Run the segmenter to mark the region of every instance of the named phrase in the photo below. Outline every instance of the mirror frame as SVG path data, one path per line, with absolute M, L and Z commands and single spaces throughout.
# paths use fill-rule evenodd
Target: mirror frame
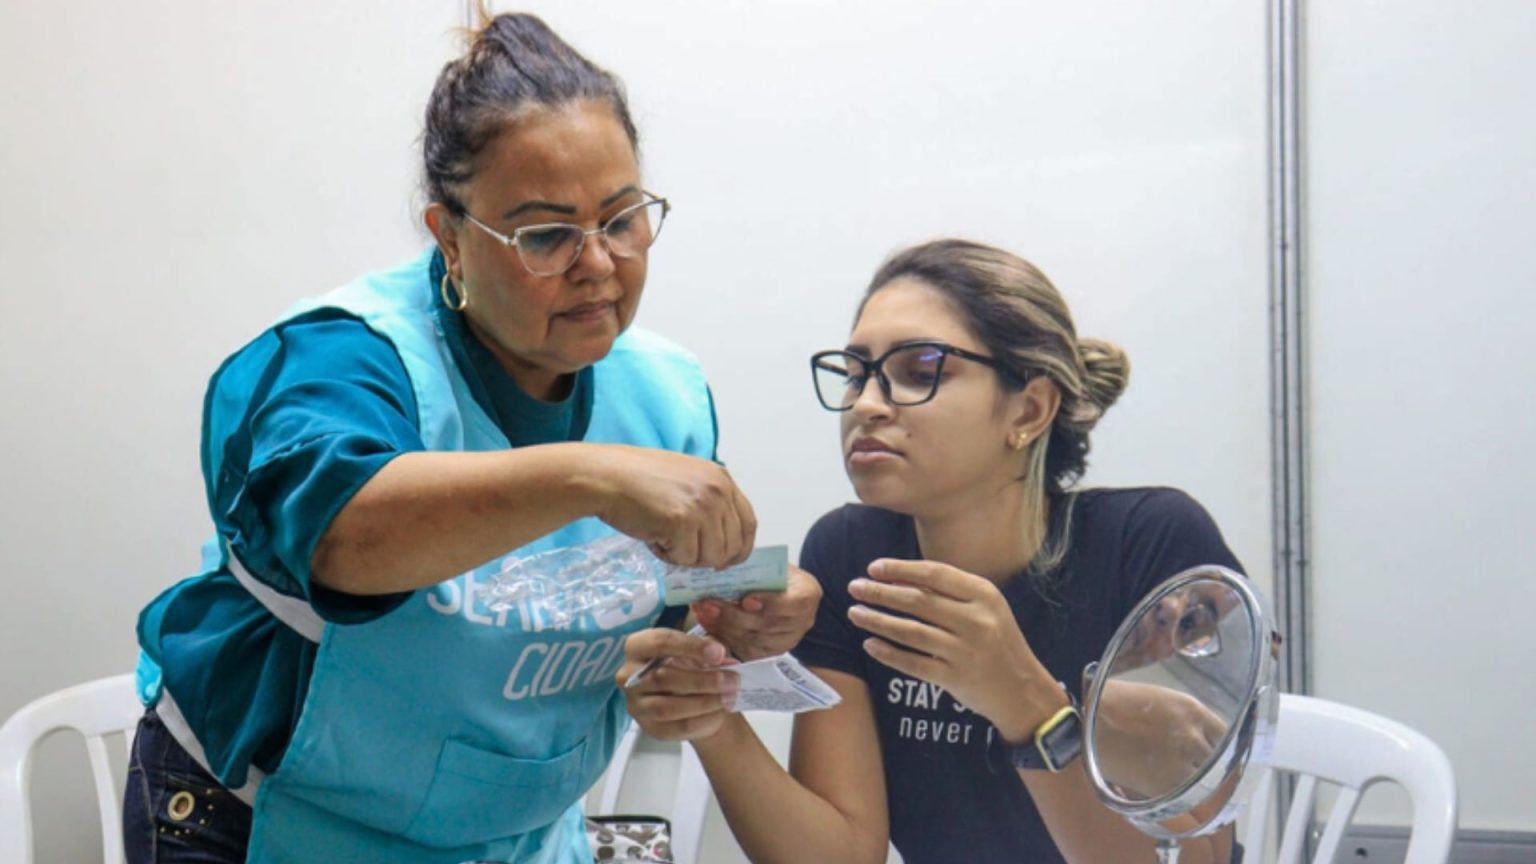
M 1101 801 L 1145 833 L 1164 841 L 1204 835 L 1230 822 L 1247 799 L 1269 763 L 1279 703 L 1275 672 L 1281 639 L 1263 597 L 1253 589 L 1246 578 L 1228 568 L 1216 565 L 1200 565 L 1178 573 L 1156 587 L 1133 608 L 1111 638 L 1100 660 L 1083 673 L 1089 680 L 1084 693 L 1084 756 L 1086 769 Z M 1253 654 L 1247 672 L 1247 689 L 1226 735 L 1209 760 L 1185 782 L 1161 796 L 1145 800 L 1129 799 L 1119 794 L 1105 778 L 1094 745 L 1099 700 L 1113 660 L 1140 617 L 1169 594 L 1199 580 L 1218 581 L 1238 594 L 1241 608 L 1247 613 Z M 1160 823 L 1189 813 L 1236 774 L 1242 775 L 1221 808 L 1202 823 L 1187 831 L 1170 831 Z

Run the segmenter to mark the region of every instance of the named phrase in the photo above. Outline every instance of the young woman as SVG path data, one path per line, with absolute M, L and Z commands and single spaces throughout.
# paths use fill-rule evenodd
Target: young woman
M 1078 338 L 1066 305 L 1042 272 L 1013 254 L 973 243 L 947 239 L 906 250 L 887 262 L 872 280 L 846 347 L 812 357 L 818 399 L 840 415 L 845 467 L 861 502 L 824 515 L 805 539 L 800 564 L 821 580 L 825 593 L 815 625 L 795 653 L 843 695 L 837 708 L 796 717 L 789 772 L 781 768 L 738 714 L 730 714 L 730 674 L 708 667 L 681 634 L 643 634 L 630 640 L 631 663 L 669 650 L 696 661 L 667 666 L 626 693 L 631 713 L 654 736 L 689 739 L 699 753 L 737 838 L 754 862 L 883 862 L 892 840 L 907 864 L 1152 861 L 1152 842 L 1099 803 L 1071 741 L 1083 666 L 1097 659 L 1122 618 L 1158 582 L 1197 563 L 1239 567 L 1208 514 L 1186 494 L 1167 488 L 1077 490 L 1094 424 L 1127 386 L 1128 358 L 1111 343 Z M 1230 832 L 1184 844 L 1184 862 L 1225 862 L 1234 854 Z M 1037 734 L 1054 743 L 1049 766 L 1033 747 Z
M 499 571 L 505 556 L 578 543 L 616 530 L 643 540 L 674 564 L 720 567 L 746 558 L 756 533 L 752 507 L 715 458 L 714 414 L 703 373 L 689 354 L 662 338 L 630 328 L 647 279 L 647 255 L 670 205 L 641 181 L 634 128 L 620 84 L 529 15 L 502 15 L 477 32 L 467 53 L 444 68 L 431 95 L 423 137 L 427 225 L 437 243 L 415 259 L 308 302 L 232 356 L 213 376 L 205 408 L 203 467 L 216 535 L 205 548 L 204 571 L 161 594 L 140 617 L 141 689 L 147 710 L 135 740 L 124 817 L 129 862 L 521 862 L 591 864 L 578 801 L 607 763 L 627 718 L 612 679 L 626 635 L 655 625 L 661 613 L 658 591 L 642 594 L 631 606 L 556 626 L 535 605 L 494 613 L 477 600 L 476 584 Z M 745 600 L 738 616 L 711 630 L 738 655 L 786 651 L 811 624 L 819 589 L 798 572 L 786 594 Z

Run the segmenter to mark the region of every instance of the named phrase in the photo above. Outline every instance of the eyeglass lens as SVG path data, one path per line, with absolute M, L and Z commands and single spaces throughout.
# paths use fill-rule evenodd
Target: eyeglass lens
M 563 272 L 573 265 L 584 247 L 587 235 L 579 226 L 560 224 L 520 231 L 517 236 L 517 248 L 524 265 L 532 272 L 539 275 L 553 275 Z M 604 225 L 602 230 L 608 250 L 616 258 L 629 258 L 641 254 L 651 246 L 660 230 L 664 215 L 665 201 L 655 200 L 622 211 Z
M 879 369 L 888 385 L 887 397 L 894 405 L 915 405 L 926 401 L 932 397 L 938 385 L 945 352 L 935 346 L 915 345 L 892 350 L 879 364 Z M 820 399 L 828 408 L 839 409 L 851 407 L 858 399 L 872 371 L 870 362 L 844 352 L 838 352 L 818 358 L 815 367 L 815 381 Z

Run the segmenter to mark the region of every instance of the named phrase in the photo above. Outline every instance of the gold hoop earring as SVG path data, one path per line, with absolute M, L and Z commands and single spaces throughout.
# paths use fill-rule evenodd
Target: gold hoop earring
M 453 285 L 449 274 L 445 272 L 440 283 L 440 295 L 446 307 L 458 313 L 467 307 L 467 293 L 461 287 Z

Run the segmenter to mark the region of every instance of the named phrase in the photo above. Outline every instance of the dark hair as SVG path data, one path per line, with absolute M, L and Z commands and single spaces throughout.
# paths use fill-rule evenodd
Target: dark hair
M 530 14 L 512 13 L 493 16 L 473 34 L 466 54 L 444 65 L 431 94 L 426 111 L 423 137 L 424 185 L 428 200 L 446 205 L 455 215 L 465 212 L 457 193 L 473 176 L 476 155 L 507 125 L 535 107 L 553 108 L 584 100 L 607 102 L 622 125 L 632 145 L 638 150 L 638 135 L 630 115 L 622 83 L 614 75 L 590 62 L 554 33 L 542 20 Z
M 886 261 L 874 276 L 859 308 L 860 315 L 869 298 L 894 280 L 905 277 L 918 280 L 943 294 L 957 308 L 969 329 L 1008 372 L 999 378 L 1008 389 L 1020 390 L 1030 378 L 1046 375 L 1056 384 L 1062 399 L 1049 433 L 1032 443 L 1028 470 L 1024 478 L 1043 520 L 1047 498 L 1061 499 L 1086 470 L 1090 430 L 1127 387 L 1130 369 L 1127 354 L 1115 344 L 1093 339 L 1079 339 L 1065 301 L 1044 274 L 1031 263 L 1005 251 L 965 240 L 944 239 L 905 249 Z M 1053 531 L 1047 538 L 1044 524 L 1037 526 L 1042 544 L 1034 569 L 1046 570 L 1058 563 L 1065 552 L 1067 530 Z

